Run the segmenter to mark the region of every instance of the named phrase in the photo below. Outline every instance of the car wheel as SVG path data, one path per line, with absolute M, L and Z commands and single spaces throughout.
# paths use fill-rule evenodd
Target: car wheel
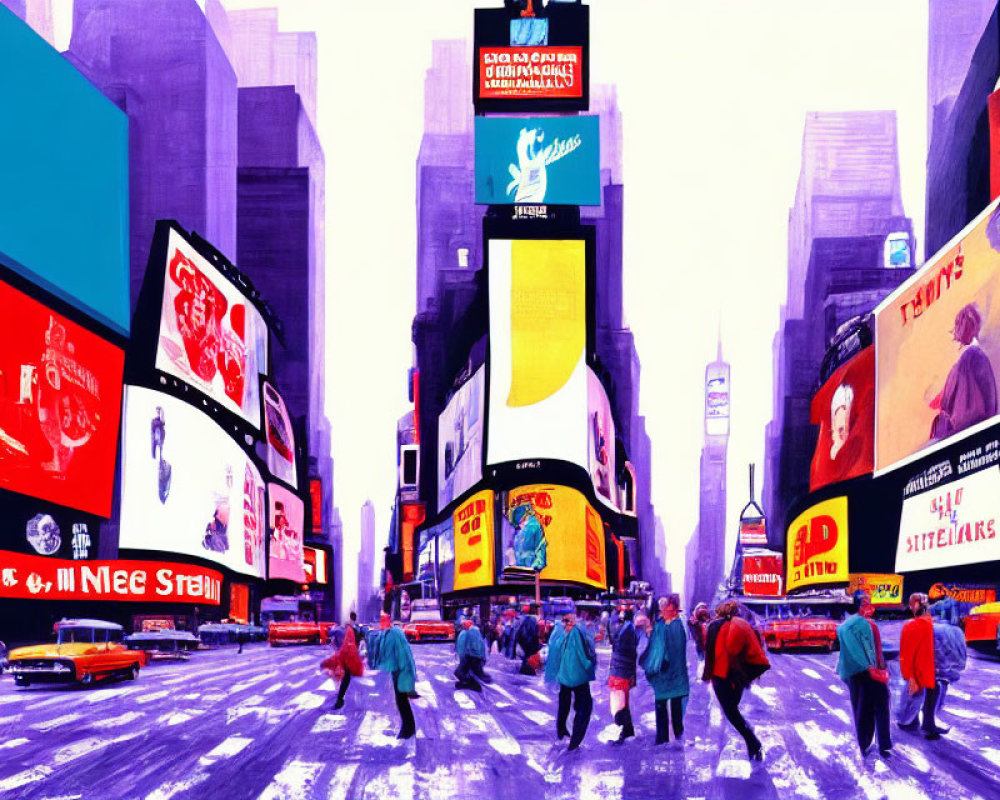
M 84 685 L 89 685 L 93 683 L 94 677 L 92 673 L 86 673 L 80 678 L 80 683 Z
M 138 664 L 133 664 L 128 672 L 127 679 L 135 681 L 139 676 L 140 668 Z
M 15 676 L 14 682 L 16 686 L 22 687 L 26 687 L 30 685 L 29 681 L 25 678 L 21 676 Z

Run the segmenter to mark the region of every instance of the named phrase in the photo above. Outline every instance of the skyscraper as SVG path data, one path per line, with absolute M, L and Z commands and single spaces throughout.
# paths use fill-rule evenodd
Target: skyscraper
M 369 618 L 371 614 L 371 602 L 374 594 L 373 589 L 375 525 L 375 514 L 373 502 L 369 499 L 361 506 L 360 521 L 360 547 L 358 561 L 357 598 L 355 603 L 358 614 L 364 619 Z

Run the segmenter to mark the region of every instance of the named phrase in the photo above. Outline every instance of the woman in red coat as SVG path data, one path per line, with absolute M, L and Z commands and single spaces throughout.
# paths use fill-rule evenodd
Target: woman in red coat
M 940 729 L 936 726 L 934 712 L 939 693 L 935 673 L 933 620 L 928 613 L 928 603 L 927 594 L 915 593 L 909 597 L 909 605 L 914 617 L 904 625 L 901 633 L 899 661 L 902 677 L 908 682 L 903 691 L 897 712 L 897 722 L 903 730 L 915 730 L 918 725 L 918 714 L 922 704 L 923 712 L 922 729 L 928 739 L 940 739 Z
M 344 640 L 338 651 L 322 662 L 321 668 L 340 680 L 337 698 L 334 709 L 339 709 L 343 707 L 346 693 L 352 675 L 358 677 L 364 675 L 364 667 L 358 651 L 353 626 L 347 625 Z

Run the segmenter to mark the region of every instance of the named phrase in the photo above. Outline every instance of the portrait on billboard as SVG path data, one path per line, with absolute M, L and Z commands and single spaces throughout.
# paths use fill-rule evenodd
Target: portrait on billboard
M 110 516 L 120 413 L 124 351 L 12 287 L 0 281 L 0 431 L 0 487 L 105 517 Z
M 293 430 L 286 406 L 280 394 L 269 382 L 263 381 L 266 437 L 267 445 L 267 466 L 272 475 L 293 487 L 297 487 L 297 475 L 295 459 L 295 442 Z
M 284 578 L 301 583 L 305 581 L 303 545 L 304 503 L 300 498 L 279 484 L 268 483 L 268 492 L 270 538 L 269 543 L 269 578 Z
M 438 510 L 442 509 L 476 483 L 482 478 L 482 452 L 485 368 L 481 367 L 455 393 L 448 402 L 439 419 L 438 430 Z
M 810 423 L 819 426 L 818 438 L 810 469 L 810 491 L 814 491 L 826 485 L 860 476 L 873 471 L 874 455 L 875 378 L 875 349 L 869 346 L 835 371 L 814 396 L 811 404 Z
M 259 312 L 239 290 L 175 230 L 169 233 L 158 344 L 155 367 L 190 384 L 256 427 L 260 427 L 259 390 L 258 374 L 267 368 L 267 329 Z
M 587 371 L 588 389 L 588 454 L 590 475 L 598 498 L 617 510 L 618 504 L 616 480 L 615 445 L 615 427 L 613 417 L 605 388 L 595 373 L 589 367 Z
M 956 439 L 997 418 L 997 370 L 1000 365 L 1000 239 L 1000 213 L 995 202 L 972 224 L 964 237 L 935 256 L 910 280 L 876 309 L 877 409 L 876 470 L 886 469 L 941 443 Z

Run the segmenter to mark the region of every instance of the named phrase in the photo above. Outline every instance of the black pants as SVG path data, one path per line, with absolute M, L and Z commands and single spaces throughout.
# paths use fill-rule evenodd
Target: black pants
M 483 667 L 484 660 L 471 655 L 464 655 L 454 673 L 456 677 L 462 683 L 468 683 L 472 681 L 476 678 L 482 683 L 492 683 L 492 678 L 485 671 Z
M 337 704 L 338 706 L 342 704 L 351 680 L 351 676 L 350 672 L 345 670 L 344 676 L 340 683 L 337 696 Z
M 889 750 L 892 746 L 890 729 L 889 706 L 889 694 L 888 685 L 875 680 L 865 671 L 850 677 L 849 685 L 850 696 L 858 743 L 863 754 L 871 745 L 877 731 L 878 745 L 880 750 Z
M 925 690 L 923 706 L 922 721 L 922 730 L 927 733 L 935 732 L 937 729 L 935 717 L 935 711 L 940 693 L 940 682 L 937 682 L 934 688 Z
M 683 732 L 683 711 L 682 698 L 677 697 L 655 701 L 656 744 L 664 743 L 669 741 L 669 730 L 672 716 L 672 725 L 675 738 L 679 739 Z
M 408 695 L 399 691 L 397 687 L 395 690 L 396 705 L 401 717 L 401 728 L 399 734 L 400 738 L 408 738 L 416 733 L 414 718 Z
M 742 686 L 737 687 L 727 680 L 713 677 L 712 682 L 713 688 L 723 713 L 736 730 L 740 733 L 746 743 L 749 753 L 754 753 L 761 749 L 761 744 L 739 710 L 739 704 L 742 698 L 744 690 Z
M 575 687 L 560 686 L 557 721 L 557 735 L 565 732 L 572 698 L 574 711 L 574 720 L 569 745 L 570 749 L 574 749 L 580 745 L 588 728 L 593 708 L 593 702 L 589 683 L 584 683 Z

